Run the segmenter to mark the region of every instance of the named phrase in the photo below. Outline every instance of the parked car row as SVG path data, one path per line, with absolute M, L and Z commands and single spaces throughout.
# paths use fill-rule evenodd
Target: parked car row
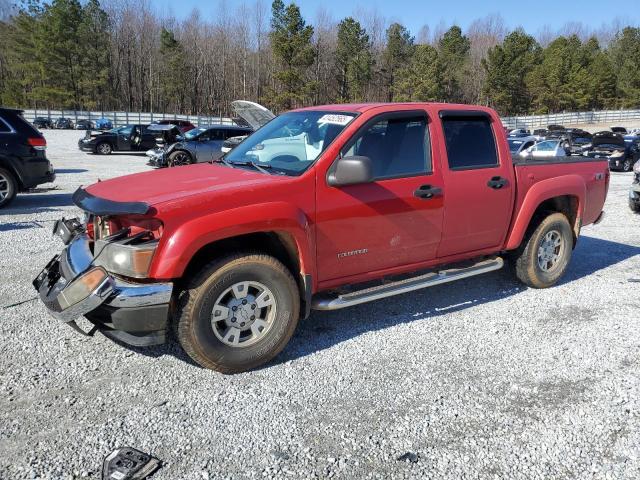
M 613 127 L 608 131 L 603 131 L 592 134 L 582 129 L 566 128 L 560 125 L 549 125 L 548 128 L 535 130 L 532 135 L 527 129 L 517 129 L 509 132 L 508 141 L 512 155 L 537 158 L 570 156 L 575 155 L 581 155 L 593 158 L 607 159 L 611 170 L 631 171 L 635 162 L 640 158 L 640 136 L 635 132 L 630 135 L 625 135 L 628 131 L 623 127 Z
M 102 118 L 96 120 L 80 119 L 75 123 L 71 120 L 64 117 L 60 117 L 55 120 L 45 117 L 36 117 L 31 124 L 38 129 L 75 129 L 79 130 L 100 129 L 112 129 L 112 123 L 110 119 Z

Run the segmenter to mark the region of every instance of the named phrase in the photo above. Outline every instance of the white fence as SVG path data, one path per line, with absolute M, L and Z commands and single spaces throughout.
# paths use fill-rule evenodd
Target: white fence
M 168 119 L 189 121 L 195 125 L 222 124 L 233 124 L 232 118 L 223 117 L 214 117 L 198 115 L 183 115 L 164 113 L 142 112 L 79 111 L 63 110 L 25 110 L 24 115 L 27 120 L 32 121 L 37 117 L 44 117 L 54 120 L 60 117 L 70 118 L 75 124 L 80 119 L 95 120 L 101 118 L 109 118 L 115 127 L 130 124 L 148 124 L 154 121 Z M 546 126 L 552 124 L 566 125 L 607 123 L 611 125 L 631 122 L 640 128 L 640 110 L 612 110 L 608 111 L 577 112 L 529 116 L 503 117 L 502 121 L 507 128 L 528 128 Z
M 214 117 L 199 115 L 183 115 L 163 113 L 143 112 L 124 112 L 102 111 L 84 111 L 62 110 L 24 110 L 24 116 L 28 121 L 32 121 L 37 117 L 42 117 L 54 120 L 61 117 L 67 118 L 76 123 L 80 120 L 96 120 L 100 118 L 105 118 L 110 119 L 114 127 L 131 124 L 149 124 L 155 121 L 168 119 L 173 120 L 185 120 L 190 122 L 197 126 L 201 125 L 218 124 L 235 124 L 231 118 L 221 117 Z
M 640 110 L 611 110 L 607 111 L 576 112 L 529 116 L 507 117 L 503 117 L 502 121 L 507 128 L 522 128 L 541 127 L 553 124 L 567 125 L 586 124 L 609 124 L 609 126 L 632 123 L 636 126 L 640 127 Z

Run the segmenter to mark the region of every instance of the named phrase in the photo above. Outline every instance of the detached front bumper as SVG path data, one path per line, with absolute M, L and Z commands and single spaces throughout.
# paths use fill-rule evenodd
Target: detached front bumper
M 108 337 L 136 346 L 158 345 L 165 342 L 173 286 L 172 282 L 134 283 L 118 278 L 93 265 L 93 257 L 90 247 L 90 240 L 86 233 L 77 233 L 60 254 L 52 259 L 33 282 L 34 287 L 51 315 L 59 320 L 69 324 L 77 330 L 81 331 L 75 322 L 79 317 L 84 316 L 100 331 Z

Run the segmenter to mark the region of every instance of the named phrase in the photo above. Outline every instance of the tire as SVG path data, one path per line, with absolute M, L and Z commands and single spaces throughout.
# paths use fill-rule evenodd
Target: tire
M 17 194 L 18 186 L 15 177 L 12 172 L 3 168 L 0 168 L 0 209 L 10 204 L 15 198 Z
M 624 172 L 628 172 L 632 171 L 633 167 L 633 161 L 632 163 L 631 159 L 625 159 L 623 163 L 622 169 Z
M 168 158 L 168 167 L 174 167 L 188 165 L 193 163 L 193 159 L 191 155 L 187 152 L 183 150 L 179 150 L 171 153 Z
M 634 201 L 630 199 L 628 203 L 629 203 L 629 207 L 633 213 L 640 213 L 640 204 L 639 204 Z
M 100 142 L 96 147 L 96 153 L 99 154 L 103 155 L 107 155 L 111 154 L 113 150 L 111 144 L 107 142 Z
M 528 286 L 535 288 L 547 288 L 553 286 L 562 277 L 571 259 L 573 247 L 573 234 L 570 223 L 565 215 L 561 213 L 553 213 L 544 218 L 535 229 L 526 237 L 520 250 L 515 255 L 515 270 L 517 278 Z
M 278 354 L 288 342 L 296 328 L 300 313 L 300 301 L 298 288 L 290 272 L 281 262 L 270 256 L 259 254 L 235 254 L 217 260 L 207 265 L 192 279 L 180 298 L 176 314 L 175 330 L 179 342 L 187 354 L 201 366 L 226 374 L 242 372 L 266 363 Z

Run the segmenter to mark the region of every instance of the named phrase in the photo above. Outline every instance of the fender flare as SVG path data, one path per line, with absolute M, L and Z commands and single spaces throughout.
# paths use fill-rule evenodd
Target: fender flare
M 584 212 L 586 196 L 586 185 L 584 180 L 580 175 L 570 174 L 543 180 L 533 185 L 527 192 L 516 217 L 513 222 L 506 243 L 505 250 L 512 250 L 519 247 L 536 210 L 544 201 L 557 197 L 568 196 L 576 197 L 578 201 L 578 210 L 576 216 L 576 224 L 572 226 L 576 232 L 576 225 L 579 225 Z
M 165 279 L 180 278 L 194 255 L 204 247 L 216 241 L 253 233 L 284 233 L 290 235 L 295 244 L 300 264 L 301 274 L 312 275 L 315 279 L 315 265 L 312 254 L 315 250 L 310 224 L 304 212 L 297 207 L 285 202 L 270 202 L 257 205 L 248 205 L 195 218 L 179 225 L 177 229 L 165 233 L 153 259 L 149 274 L 150 278 Z
M 15 180 L 21 189 L 24 182 L 24 178 L 23 165 L 21 161 L 15 157 L 8 155 L 0 155 L 0 167 L 7 169 L 16 177 Z

